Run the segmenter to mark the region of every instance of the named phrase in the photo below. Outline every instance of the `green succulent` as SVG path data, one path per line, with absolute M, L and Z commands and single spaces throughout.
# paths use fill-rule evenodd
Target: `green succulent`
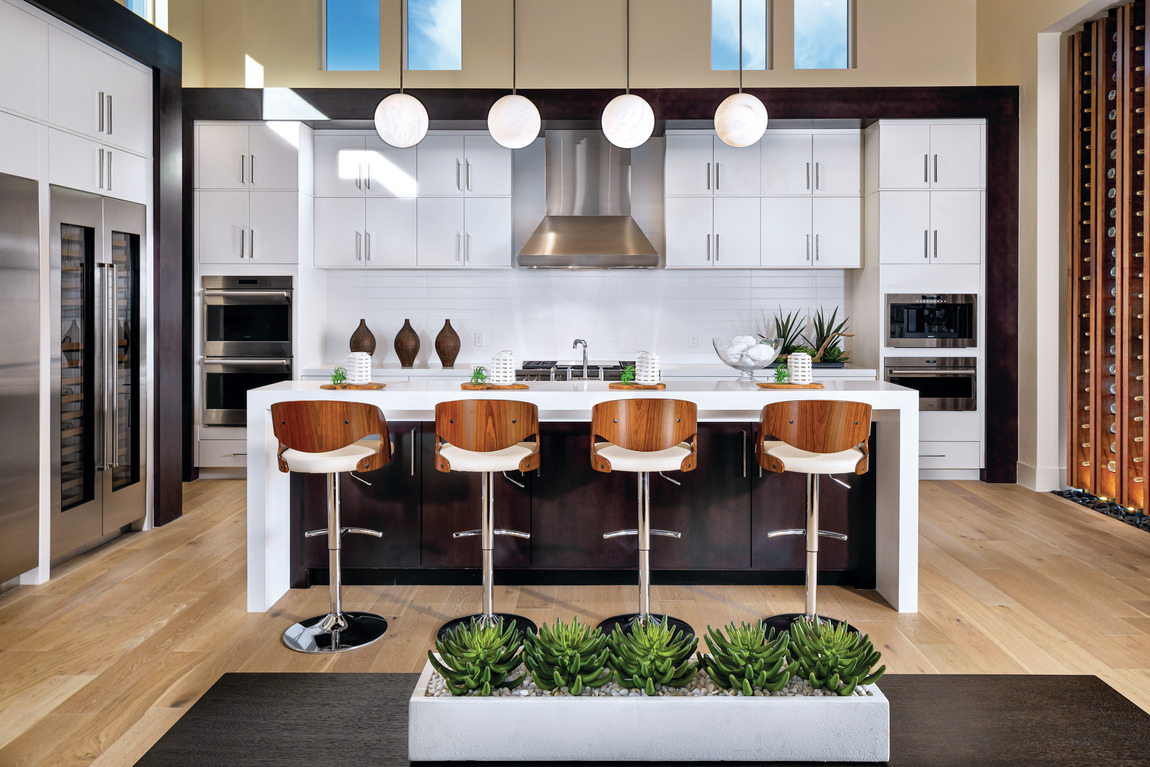
M 839 338 L 854 337 L 846 332 L 849 316 L 836 324 L 837 314 L 837 306 L 828 320 L 820 307 L 816 314 L 813 325 L 814 339 L 807 338 L 804 334 L 803 339 L 815 349 L 811 353 L 813 361 L 825 361 L 829 362 L 845 360 L 849 357 L 849 353 L 842 350 L 839 346 Z
M 806 322 L 797 310 L 784 315 L 780 305 L 778 313 L 774 315 L 773 320 L 775 330 L 773 335 L 769 336 L 762 333 L 757 334 L 761 339 L 781 338 L 782 342 L 779 353 L 784 356 L 798 349 L 798 342 Z M 764 331 L 766 330 L 767 322 L 764 314 L 763 321 Z
M 779 364 L 775 369 L 775 375 L 774 373 L 775 382 L 780 384 L 787 383 L 790 377 L 789 368 L 784 364 Z
M 752 696 L 755 688 L 772 691 L 781 690 L 790 679 L 792 666 L 787 663 L 789 634 L 784 632 L 777 635 L 772 628 L 769 632 L 760 620 L 755 626 L 743 622 L 739 628 L 732 623 L 726 627 L 726 636 L 708 626 L 705 640 L 714 657 L 698 652 L 699 666 L 722 688 L 740 690 L 746 696 Z
M 434 652 L 428 651 L 429 661 L 444 679 L 450 694 L 457 696 L 476 691 L 482 696 L 490 696 L 493 690 L 501 688 L 513 689 L 522 684 L 525 674 L 509 680 L 507 675 L 521 664 L 522 634 L 513 621 L 504 628 L 502 617 L 493 622 L 473 618 L 467 625 L 461 624 L 436 642 L 435 649 L 440 657 L 436 658 Z
M 635 383 L 635 365 L 629 365 L 624 368 L 621 377 L 621 383 L 626 384 L 631 384 Z
M 686 637 L 681 631 L 668 628 L 667 615 L 660 621 L 635 621 L 626 633 L 618 624 L 608 639 L 609 655 L 608 664 L 613 672 L 614 681 L 621 687 L 629 689 L 640 688 L 652 696 L 656 694 L 655 684 L 661 684 L 673 687 L 684 687 L 696 676 L 698 664 L 689 661 L 698 644 L 697 636 Z
M 473 371 L 469 383 L 478 385 L 485 382 L 487 378 L 487 372 L 485 367 L 481 366 L 476 366 Z
M 870 684 L 878 680 L 885 672 L 885 666 L 871 672 L 882 656 L 874 647 L 868 636 L 852 631 L 843 623 L 836 625 L 823 621 L 816 621 L 813 625 L 808 619 L 798 619 L 790 626 L 789 660 L 795 665 L 794 676 L 805 679 L 816 689 L 828 689 L 842 696 L 850 695 L 859 684 Z
M 580 623 L 577 616 L 570 625 L 558 619 L 553 628 L 544 623 L 535 635 L 527 634 L 524 641 L 523 663 L 530 672 L 536 685 L 542 689 L 550 690 L 566 686 L 572 695 L 579 695 L 584 687 L 595 688 L 603 686 L 613 678 L 606 665 L 608 656 L 607 638 L 599 628 L 591 630 L 589 626 Z
M 331 376 L 331 381 L 333 385 L 338 385 L 343 384 L 346 380 L 346 370 L 343 366 L 338 366 L 333 369 Z

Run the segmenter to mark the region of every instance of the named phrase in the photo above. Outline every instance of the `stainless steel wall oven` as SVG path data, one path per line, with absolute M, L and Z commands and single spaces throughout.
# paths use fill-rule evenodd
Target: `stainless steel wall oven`
M 977 359 L 972 357 L 944 357 L 932 358 L 910 357 L 889 357 L 885 359 L 884 378 L 888 382 L 915 389 L 919 392 L 919 406 L 921 411 L 973 411 L 977 409 Z
M 886 345 L 890 347 L 967 348 L 977 346 L 977 296 L 970 294 L 887 294 L 885 303 L 886 331 Z

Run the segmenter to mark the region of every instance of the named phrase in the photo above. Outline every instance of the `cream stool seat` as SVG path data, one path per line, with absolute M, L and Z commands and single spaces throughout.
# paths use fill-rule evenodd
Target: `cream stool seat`
M 494 539 L 497 534 L 530 539 L 529 533 L 495 527 L 494 489 L 493 482 L 494 473 L 517 470 L 523 472 L 539 468 L 539 444 L 538 411 L 534 404 L 510 400 L 470 399 L 436 404 L 436 468 L 443 472 L 461 471 L 482 473 L 481 525 L 478 529 L 453 532 L 452 538 L 480 537 L 482 557 L 482 613 L 452 619 L 439 628 L 440 638 L 472 620 L 491 622 L 502 619 L 504 623 L 513 623 L 519 631 L 535 633 L 536 625 L 524 616 L 493 612 Z
M 680 470 L 683 462 L 692 452 L 691 446 L 685 442 L 675 446 L 661 450 L 648 452 L 629 450 L 607 442 L 594 445 L 595 454 L 609 461 L 613 470 L 629 472 L 656 472 Z
M 339 475 L 345 472 L 364 472 L 380 468 L 389 462 L 392 452 L 386 421 L 377 407 L 359 402 L 319 400 L 276 403 L 272 405 L 273 431 L 279 442 L 277 455 L 280 471 L 328 475 L 328 528 L 305 532 L 306 537 L 328 536 L 330 605 L 328 614 L 299 621 L 283 632 L 283 643 L 297 652 L 326 654 L 345 651 L 369 644 L 381 638 L 387 629 L 386 619 L 371 613 L 342 610 L 341 541 L 344 534 L 353 533 L 381 537 L 384 533 L 374 530 L 341 526 Z
M 857 466 L 864 457 L 863 452 L 855 448 L 833 453 L 817 453 L 799 449 L 780 441 L 764 441 L 762 447 L 763 452 L 782 461 L 786 471 L 807 474 L 841 474 L 854 473 Z

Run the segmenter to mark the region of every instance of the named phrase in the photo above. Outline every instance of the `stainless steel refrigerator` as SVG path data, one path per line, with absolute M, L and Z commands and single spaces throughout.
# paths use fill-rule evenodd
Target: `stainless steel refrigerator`
M 38 566 L 39 476 L 40 430 L 39 426 L 40 388 L 39 339 L 40 335 L 39 264 L 39 220 L 38 185 L 36 181 L 0 173 L 0 583 Z
M 146 337 L 141 321 L 141 266 L 144 262 L 146 210 L 143 206 L 54 186 L 50 195 L 50 233 L 52 336 L 56 344 L 52 358 L 52 481 L 51 553 L 54 560 L 103 538 L 146 516 L 144 386 Z

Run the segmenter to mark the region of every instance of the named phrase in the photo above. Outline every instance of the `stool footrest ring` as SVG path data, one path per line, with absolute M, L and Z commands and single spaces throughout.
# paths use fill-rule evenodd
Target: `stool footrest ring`
M 791 529 L 782 529 L 768 532 L 766 537 L 771 538 L 787 535 L 806 535 L 806 529 L 801 529 L 793 528 Z M 836 532 L 823 530 L 818 530 L 819 537 L 825 537 L 844 541 L 848 540 L 848 536 L 844 534 Z
M 373 536 L 379 538 L 384 537 L 382 532 L 365 528 L 353 527 L 342 527 L 340 530 L 341 535 L 352 534 L 361 534 Z M 304 532 L 304 538 L 310 538 L 324 536 L 328 535 L 328 531 L 326 528 Z

